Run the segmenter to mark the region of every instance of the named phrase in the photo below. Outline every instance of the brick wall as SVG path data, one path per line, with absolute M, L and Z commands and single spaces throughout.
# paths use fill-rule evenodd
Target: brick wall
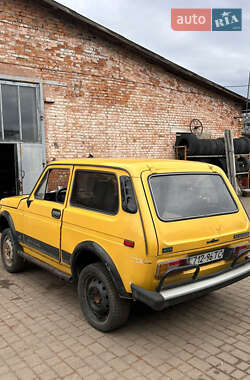
M 233 117 L 240 115 L 241 107 L 231 100 L 203 87 L 184 80 L 167 72 L 158 65 L 149 63 L 139 55 L 106 39 L 94 30 L 36 0 L 2 0 L 0 4 L 0 75 L 5 74 L 56 82 L 57 84 L 44 84 L 45 114 L 45 127 L 47 160 L 75 157 L 86 157 L 90 151 L 97 157 L 154 157 L 158 158 L 173 157 L 174 132 L 176 128 L 187 128 L 193 118 L 201 119 L 206 131 L 212 132 L 212 137 L 221 136 L 225 128 L 232 128 L 235 136 L 240 134 L 240 125 Z

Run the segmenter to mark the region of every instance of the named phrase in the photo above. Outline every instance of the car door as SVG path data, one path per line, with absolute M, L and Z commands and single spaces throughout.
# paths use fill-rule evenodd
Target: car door
M 135 210 L 129 213 L 124 207 L 121 194 L 129 194 L 130 200 L 135 199 L 133 188 L 131 183 L 131 190 L 123 188 L 122 192 L 120 185 L 121 178 L 128 178 L 127 173 L 121 169 L 113 169 L 105 167 L 81 166 L 74 166 L 74 175 L 72 178 L 72 188 L 67 207 L 63 215 L 63 220 L 61 238 L 61 246 L 64 264 L 69 266 L 71 262 L 74 249 L 81 243 L 91 242 L 96 246 L 102 247 L 102 248 L 112 260 L 116 266 L 118 271 L 125 282 L 131 280 L 131 273 L 134 269 L 134 265 L 137 255 L 145 256 L 146 243 L 139 210 L 135 203 Z M 127 244 L 133 243 L 137 248 L 133 250 Z
M 57 165 L 58 166 L 49 166 L 42 176 L 31 195 L 26 203 L 24 211 L 24 217 L 25 225 L 22 230 L 26 233 L 22 234 L 21 239 L 24 246 L 24 250 L 30 254 L 46 262 L 54 262 L 58 263 L 61 261 L 60 252 L 60 234 L 62 217 L 68 194 L 70 183 L 72 168 L 73 167 Z

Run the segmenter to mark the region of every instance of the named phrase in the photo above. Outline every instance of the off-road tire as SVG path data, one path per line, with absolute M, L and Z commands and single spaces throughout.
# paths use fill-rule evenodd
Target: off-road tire
M 81 271 L 78 282 L 78 295 L 82 311 L 86 319 L 92 326 L 98 330 L 105 332 L 111 331 L 120 327 L 125 324 L 129 316 L 131 302 L 128 300 L 120 298 L 111 278 L 103 263 L 95 263 L 87 266 Z M 105 310 L 96 310 L 99 308 Z M 96 295 L 95 293 L 95 285 L 96 287 Z M 95 295 L 98 299 L 94 299 Z
M 25 267 L 25 262 L 23 258 L 18 254 L 18 249 L 17 245 L 14 240 L 13 235 L 10 228 L 6 228 L 8 229 L 3 230 L 1 238 L 1 257 L 3 265 L 6 270 L 7 271 L 11 273 L 15 273 L 23 271 Z

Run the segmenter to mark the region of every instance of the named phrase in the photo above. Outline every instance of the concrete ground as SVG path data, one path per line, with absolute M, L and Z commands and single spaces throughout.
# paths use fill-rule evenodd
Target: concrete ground
M 250 277 L 238 283 L 196 300 L 172 307 L 162 312 L 155 312 L 141 305 L 135 305 L 129 321 L 126 326 L 114 332 L 106 334 L 94 330 L 84 319 L 80 310 L 74 285 L 67 284 L 41 269 L 33 267 L 23 273 L 12 275 L 4 271 L 0 263 L 0 380 L 21 379 L 25 380 L 36 379 L 65 379 L 74 380 L 79 379 L 90 380 L 103 379 L 109 380 L 126 379 L 130 380 L 189 379 L 203 380 L 208 379 L 250 379 Z M 250 214 L 250 197 L 242 200 Z

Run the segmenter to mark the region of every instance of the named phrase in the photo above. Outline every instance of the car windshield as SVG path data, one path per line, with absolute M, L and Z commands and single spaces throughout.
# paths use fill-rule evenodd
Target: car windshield
M 149 178 L 149 184 L 156 211 L 159 218 L 163 221 L 170 221 L 195 218 L 223 214 L 233 213 L 239 211 L 224 181 L 220 175 L 214 174 L 198 174 L 171 174 L 151 175 Z

